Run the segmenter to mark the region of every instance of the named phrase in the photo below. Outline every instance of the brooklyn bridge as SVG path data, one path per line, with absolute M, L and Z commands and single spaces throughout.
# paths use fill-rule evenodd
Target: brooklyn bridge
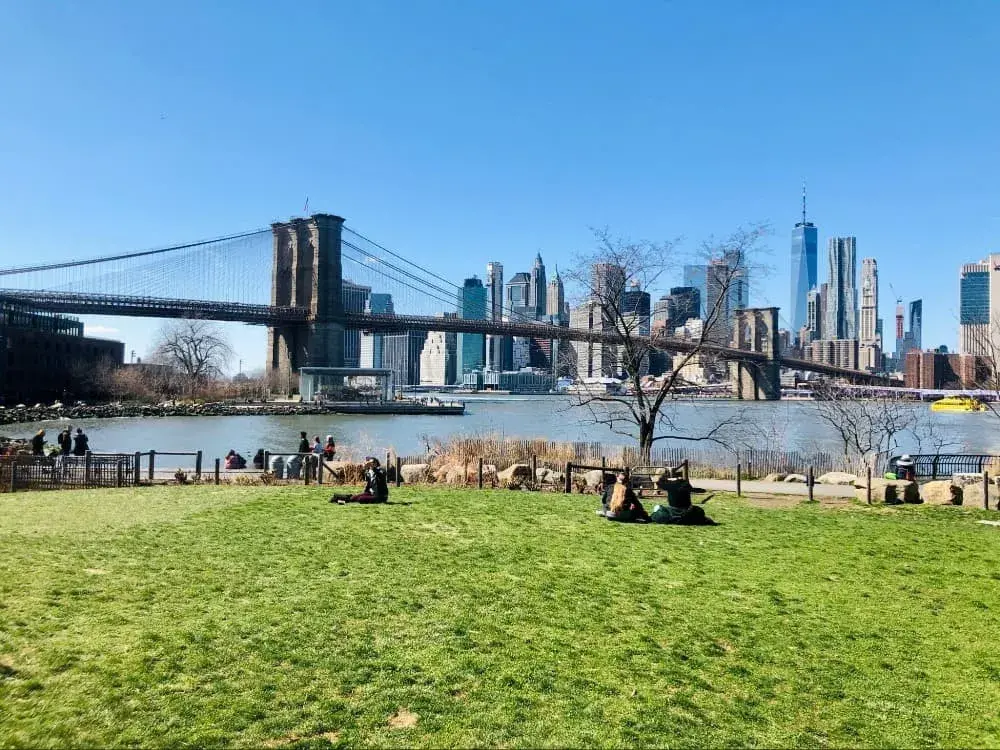
M 486 334 L 613 345 L 622 343 L 622 336 L 610 331 L 559 326 L 506 316 L 499 320 L 470 319 L 461 315 L 458 286 L 347 226 L 341 216 L 317 214 L 264 228 L 209 240 L 86 259 L 0 269 L 0 299 L 26 303 L 38 309 L 69 314 L 201 319 L 268 326 L 266 368 L 287 377 L 302 367 L 342 367 L 344 363 L 344 331 L 352 328 L 374 332 L 435 331 Z M 648 339 L 650 346 L 675 353 L 697 351 L 727 362 L 742 385 L 736 391 L 742 398 L 769 399 L 780 398 L 779 376 L 782 368 L 821 373 L 857 384 L 894 385 L 898 382 L 877 375 L 784 356 L 778 343 L 777 308 L 738 311 L 733 345 L 706 344 L 661 334 Z M 358 312 L 345 303 L 345 286 L 365 284 L 378 291 L 392 293 L 394 313 Z

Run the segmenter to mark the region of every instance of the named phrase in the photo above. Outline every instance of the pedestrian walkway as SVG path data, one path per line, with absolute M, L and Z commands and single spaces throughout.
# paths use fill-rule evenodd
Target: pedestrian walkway
M 808 486 L 804 483 L 768 482 L 752 480 L 744 480 L 741 484 L 741 491 L 745 494 L 760 494 L 808 496 Z M 851 498 L 855 497 L 855 487 L 848 485 L 836 485 L 814 484 L 814 497 Z M 710 491 L 731 492 L 736 492 L 736 480 L 726 480 L 691 478 L 692 486 L 703 488 Z

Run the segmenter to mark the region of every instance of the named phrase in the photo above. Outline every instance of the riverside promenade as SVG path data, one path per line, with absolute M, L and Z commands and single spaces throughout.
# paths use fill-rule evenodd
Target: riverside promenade
M 808 486 L 804 483 L 776 482 L 770 482 L 751 480 L 743 480 L 741 484 L 741 493 L 748 494 L 788 495 L 808 497 Z M 814 497 L 839 498 L 854 498 L 856 490 L 852 485 L 838 485 L 814 484 L 813 489 Z M 719 492 L 736 492 L 736 480 L 729 480 L 692 478 L 692 484 L 710 491 Z

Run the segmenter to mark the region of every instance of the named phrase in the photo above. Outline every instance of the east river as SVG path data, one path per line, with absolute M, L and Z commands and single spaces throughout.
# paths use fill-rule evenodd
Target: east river
M 418 416 L 362 415 L 182 417 L 76 420 L 72 428 L 81 427 L 90 435 L 90 445 L 95 452 L 174 451 L 203 451 L 207 459 L 223 456 L 232 448 L 249 457 L 260 447 L 275 452 L 296 450 L 301 429 L 311 437 L 333 435 L 339 446 L 353 448 L 352 452 L 381 454 L 390 449 L 402 455 L 422 454 L 430 441 L 461 435 L 493 434 L 513 438 L 541 438 L 558 441 L 593 441 L 613 445 L 634 443 L 629 438 L 594 423 L 585 407 L 578 406 L 572 397 L 556 396 L 467 397 L 465 416 Z M 758 402 L 754 403 L 717 400 L 683 401 L 672 405 L 670 413 L 678 427 L 691 436 L 706 431 L 724 419 L 738 416 L 741 426 L 724 429 L 720 434 L 723 438 L 741 433 L 740 442 L 755 447 L 786 450 L 838 452 L 842 449 L 833 430 L 816 417 L 815 404 L 805 401 Z M 1000 420 L 991 413 L 928 413 L 939 434 L 952 442 L 946 452 L 1000 453 Z M 40 427 L 46 428 L 51 443 L 67 421 L 56 421 L 0 426 L 0 433 L 12 437 L 29 437 Z M 905 408 L 928 412 L 927 404 L 914 404 Z M 919 446 L 904 441 L 902 449 L 916 452 Z

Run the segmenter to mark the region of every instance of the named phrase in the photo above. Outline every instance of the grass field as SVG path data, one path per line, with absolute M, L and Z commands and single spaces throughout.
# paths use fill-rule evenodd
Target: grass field
M 974 523 L 984 512 L 962 508 L 757 508 L 731 497 L 715 497 L 707 507 L 721 526 L 693 528 L 612 524 L 593 515 L 593 497 L 447 489 L 400 490 L 390 506 L 341 506 L 327 504 L 322 488 L 162 487 L 138 490 L 17 494 L 0 498 L 0 745 L 327 747 L 332 744 L 398 746 L 542 745 L 995 746 L 1000 744 L 999 529 Z

